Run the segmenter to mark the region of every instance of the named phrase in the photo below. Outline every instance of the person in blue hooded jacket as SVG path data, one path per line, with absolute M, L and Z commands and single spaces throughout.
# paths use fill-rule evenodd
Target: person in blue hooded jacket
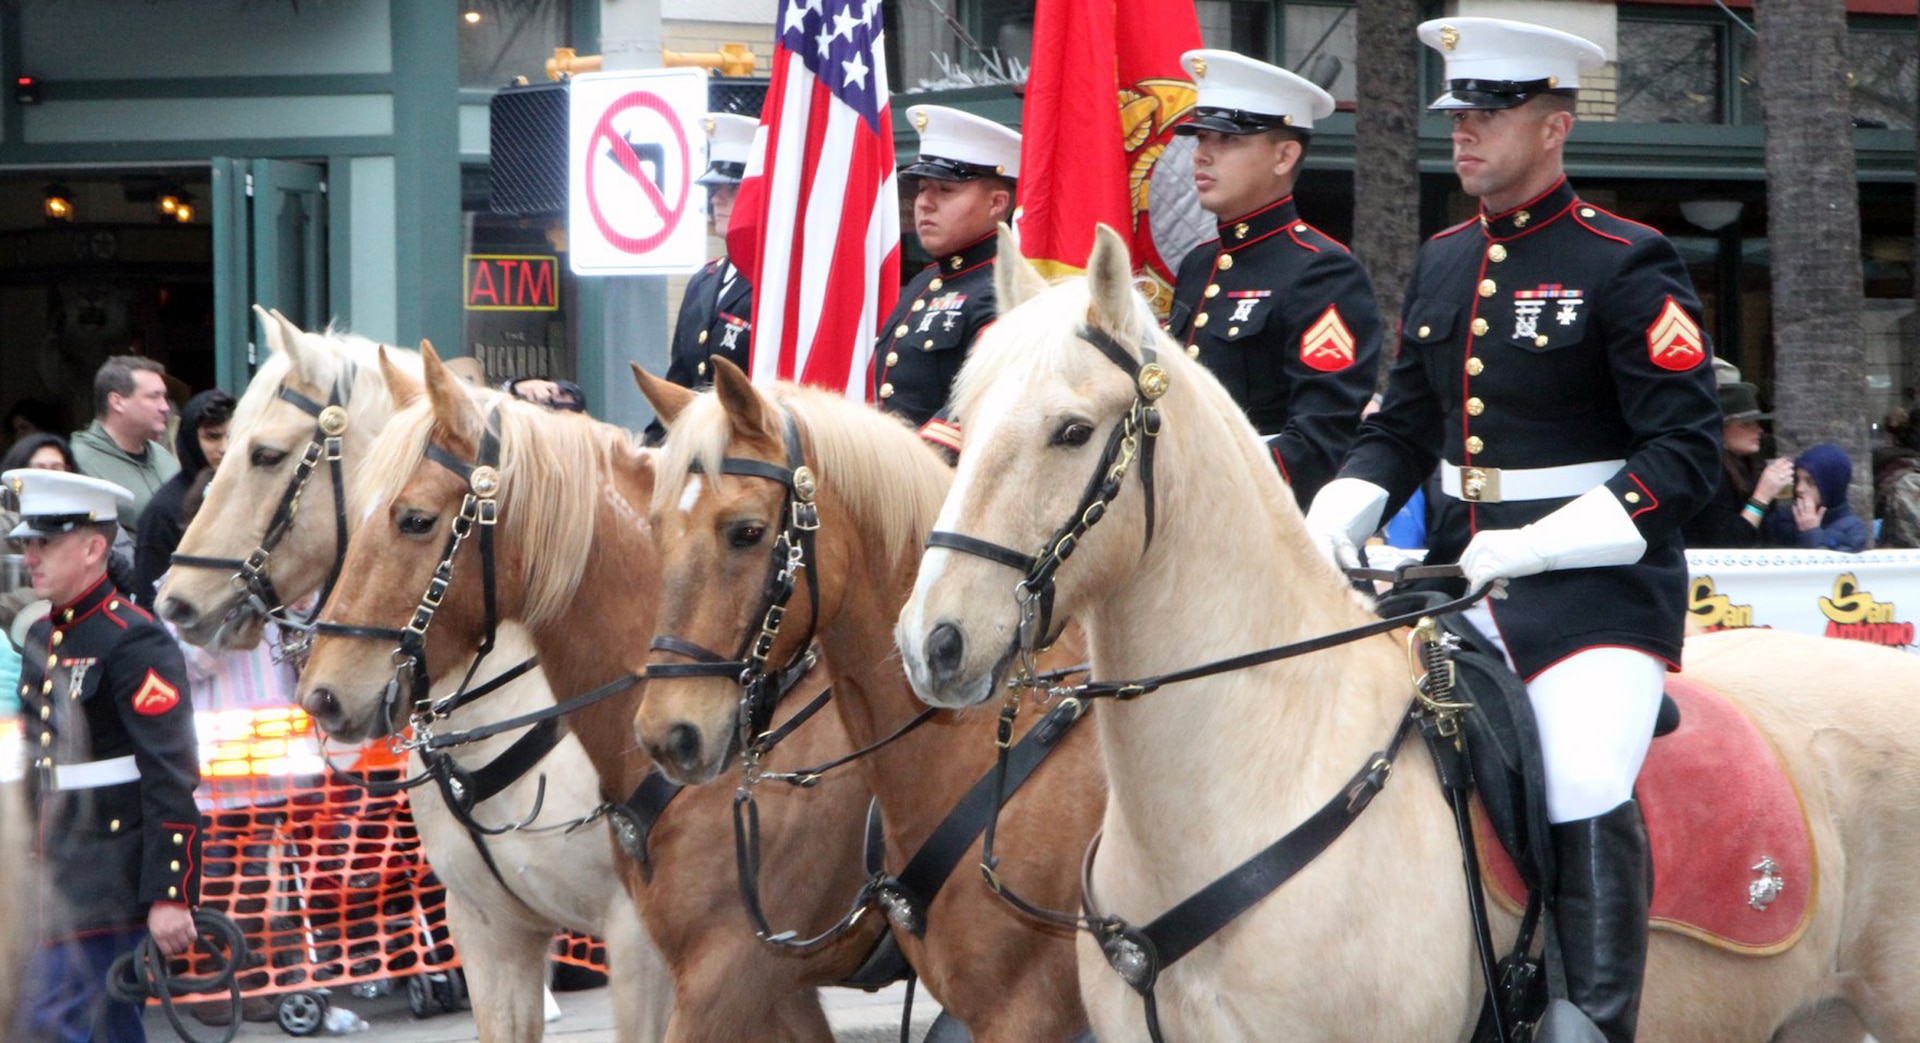
M 1870 542 L 1868 523 L 1852 511 L 1846 496 L 1852 473 L 1852 464 L 1845 452 L 1835 445 L 1822 442 L 1804 451 L 1795 461 L 1795 494 L 1790 507 L 1783 504 L 1768 513 L 1763 541 L 1767 546 L 1828 550 L 1853 553 L 1866 550 Z

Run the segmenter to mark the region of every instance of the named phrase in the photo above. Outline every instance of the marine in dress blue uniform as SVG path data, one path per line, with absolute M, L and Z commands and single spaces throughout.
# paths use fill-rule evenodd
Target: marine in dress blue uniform
M 115 522 L 114 504 L 131 496 L 113 483 L 79 475 L 27 470 L 0 475 L 21 500 L 22 522 L 9 536 L 27 542 L 27 564 L 38 591 L 54 601 L 51 614 L 28 629 L 20 690 L 38 866 L 46 893 L 38 948 L 21 993 L 22 1038 L 135 1043 L 145 1039 L 137 1006 L 110 1000 L 103 985 L 106 967 L 152 929 L 163 952 L 180 951 L 192 938 L 191 920 L 180 919 L 198 898 L 201 836 L 193 792 L 198 783 L 198 750 L 182 654 L 168 633 L 115 587 L 104 571 L 108 539 L 102 528 Z M 98 550 L 97 563 L 82 557 L 90 539 Z
M 666 379 L 685 387 L 698 389 L 711 384 L 709 357 L 720 354 L 745 372 L 751 372 L 752 289 L 744 275 L 724 255 L 708 262 L 688 283 L 674 332 Z M 737 114 L 708 113 L 703 124 L 709 136 L 709 167 L 696 182 L 710 189 L 715 234 L 725 238 L 725 215 L 730 215 L 733 196 L 743 176 L 757 122 Z
M 916 179 L 915 212 L 917 233 L 935 258 L 905 288 L 877 338 L 869 375 L 870 401 L 921 429 L 922 436 L 953 453 L 960 451 L 960 431 L 943 413 L 951 386 L 978 335 L 995 320 L 994 269 L 997 223 L 1008 219 L 1019 170 L 1020 135 L 991 121 L 957 110 L 936 106 L 914 106 L 907 117 L 921 136 L 919 160 L 900 171 L 903 179 Z
M 1194 113 L 1173 132 L 1201 138 L 1195 157 L 1196 177 L 1202 180 L 1201 203 L 1218 218 L 1218 238 L 1195 247 L 1179 264 L 1168 331 L 1216 376 L 1248 415 L 1303 509 L 1335 473 L 1357 430 L 1361 411 L 1374 389 L 1383 326 L 1370 278 L 1345 246 L 1299 218 L 1292 191 L 1315 119 L 1332 113 L 1335 101 L 1326 91 L 1288 71 L 1228 51 L 1194 50 L 1181 57 L 1198 90 Z M 1264 148 L 1292 160 L 1283 174 L 1267 161 L 1255 166 L 1212 162 L 1220 146 Z M 1228 143 L 1219 136 L 1249 139 Z
M 1459 561 L 1473 586 L 1504 580 L 1505 600 L 1484 602 L 1478 620 L 1525 680 L 1541 733 L 1553 838 L 1560 869 L 1555 910 L 1570 999 L 1614 1043 L 1633 1040 L 1646 947 L 1645 927 L 1651 884 L 1646 834 L 1631 790 L 1653 732 L 1666 669 L 1679 663 L 1688 585 L 1679 527 L 1712 495 L 1718 478 L 1720 414 L 1696 297 L 1677 251 L 1659 233 L 1581 200 L 1563 177 L 1560 156 L 1580 75 L 1601 67 L 1603 52 L 1589 41 L 1541 27 L 1492 19 L 1458 18 L 1423 23 L 1420 38 L 1445 57 L 1449 89 L 1432 107 L 1453 114 L 1455 165 L 1465 189 L 1482 200 L 1480 216 L 1435 235 L 1420 251 L 1405 300 L 1400 349 L 1380 411 L 1367 421 L 1344 466 L 1310 511 L 1308 528 L 1345 559 L 1374 524 L 1439 466 L 1443 494 L 1430 503 L 1430 562 Z

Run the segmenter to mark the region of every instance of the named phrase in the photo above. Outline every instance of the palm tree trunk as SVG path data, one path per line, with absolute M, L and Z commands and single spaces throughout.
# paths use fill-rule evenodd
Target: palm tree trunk
M 1422 51 L 1415 34 L 1420 15 L 1418 0 L 1357 0 L 1357 27 L 1354 253 L 1369 271 L 1388 331 L 1395 331 L 1404 292 L 1420 242 L 1419 217 L 1418 123 L 1423 104 L 1416 91 Z M 1397 350 L 1397 339 L 1382 347 L 1381 382 Z
M 1866 356 L 1860 317 L 1863 293 L 1856 164 L 1847 84 L 1846 17 L 1843 0 L 1758 0 L 1755 9 L 1760 48 L 1772 279 L 1776 414 L 1775 429 L 1783 452 L 1797 452 L 1820 441 L 1836 443 L 1855 459 L 1853 505 L 1871 518 L 1871 473 L 1866 463 L 1869 423 L 1865 382 Z

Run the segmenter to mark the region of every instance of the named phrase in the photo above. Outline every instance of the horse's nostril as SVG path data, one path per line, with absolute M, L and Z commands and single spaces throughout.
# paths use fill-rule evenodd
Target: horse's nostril
M 964 650 L 964 639 L 960 630 L 950 622 L 941 622 L 931 631 L 926 644 L 926 655 L 928 666 L 932 673 L 940 677 L 950 677 L 959 670 Z
M 191 605 L 179 599 L 170 597 L 162 599 L 157 607 L 162 618 L 178 626 L 190 626 L 197 621 L 198 613 Z
M 310 693 L 306 701 L 308 709 L 312 716 L 324 723 L 331 723 L 339 720 L 341 712 L 341 704 L 338 697 L 328 688 L 317 688 Z
M 690 765 L 697 761 L 701 746 L 701 739 L 697 729 L 687 723 L 676 723 L 668 731 L 664 748 L 669 757 L 678 763 Z

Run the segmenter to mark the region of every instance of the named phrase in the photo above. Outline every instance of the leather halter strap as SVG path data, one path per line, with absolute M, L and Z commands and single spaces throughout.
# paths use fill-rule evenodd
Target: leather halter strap
M 1137 359 L 1104 330 L 1082 325 L 1079 335 L 1130 376 L 1136 397 L 1115 426 L 1079 500 L 1068 520 L 1056 529 L 1037 553 L 1029 554 L 963 533 L 935 530 L 929 534 L 926 547 L 948 549 L 990 560 L 1025 573 L 1019 587 L 1023 621 L 1016 638 L 1023 653 L 1050 644 L 1055 634 L 1051 619 L 1055 588 L 1054 575 L 1077 548 L 1088 529 L 1098 522 L 1118 495 L 1126 477 L 1137 463 L 1144 497 L 1145 523 L 1144 547 L 1151 547 L 1155 523 L 1154 450 L 1162 421 L 1156 403 L 1168 386 L 1166 373 L 1157 363 L 1152 345 L 1142 345 Z
M 267 571 L 273 552 L 291 530 L 298 513 L 304 489 L 322 459 L 327 461 L 333 487 L 335 534 L 335 557 L 314 606 L 316 616 L 340 577 L 347 541 L 343 472 L 343 437 L 351 418 L 345 407 L 358 368 L 349 361 L 342 376 L 334 383 L 325 406 L 283 384 L 276 396 L 315 418 L 316 426 L 256 548 L 244 559 L 172 554 L 171 565 L 234 571 L 233 584 L 246 593 L 263 615 L 271 617 L 281 614 L 286 608 Z
M 808 581 L 809 612 L 807 633 L 786 665 L 771 668 L 768 663 L 801 569 L 815 569 L 814 533 L 818 530 L 815 477 L 807 466 L 796 419 L 783 411 L 783 444 L 786 466 L 749 458 L 727 457 L 720 462 L 719 474 L 763 479 L 779 484 L 788 494 L 783 503 L 779 534 L 773 542 L 769 571 L 758 611 L 758 629 L 744 634 L 738 649 L 730 659 L 689 639 L 658 633 L 648 648 L 692 659 L 689 663 L 649 663 L 645 676 L 651 679 L 721 677 L 734 679 L 742 688 L 741 749 L 754 757 L 770 748 L 770 726 L 775 704 L 783 693 L 782 676 L 808 657 L 819 612 L 819 582 Z M 702 471 L 696 460 L 694 474 Z

